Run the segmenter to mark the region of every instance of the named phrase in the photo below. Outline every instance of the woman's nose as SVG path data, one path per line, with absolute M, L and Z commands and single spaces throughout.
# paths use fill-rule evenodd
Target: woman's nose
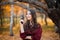
M 32 16 L 31 15 L 27 15 L 28 18 Z

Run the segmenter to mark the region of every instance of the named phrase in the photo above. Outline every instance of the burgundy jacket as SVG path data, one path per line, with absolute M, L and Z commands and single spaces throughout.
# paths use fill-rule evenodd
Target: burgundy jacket
M 42 35 L 42 29 L 40 24 L 36 24 L 38 25 L 34 28 L 34 27 L 30 29 L 26 29 L 24 33 L 21 33 L 20 31 L 20 37 L 23 39 L 25 39 L 25 37 L 31 35 L 32 39 L 33 40 L 40 40 Z

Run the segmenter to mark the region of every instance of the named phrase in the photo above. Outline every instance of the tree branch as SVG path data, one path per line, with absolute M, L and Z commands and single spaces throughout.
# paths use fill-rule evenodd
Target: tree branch
M 23 4 L 21 6 L 21 3 L 17 2 L 3 2 L 1 3 L 0 4 L 0 5 L 4 5 L 11 4 L 9 5 L 13 4 L 14 6 L 14 4 L 23 8 L 29 10 L 30 10 L 32 9 Z M 47 13 L 44 9 L 35 5 L 31 4 L 32 6 L 36 8 L 35 10 L 36 12 Z
M 27 3 L 35 5 L 42 8 L 47 11 L 48 9 L 48 8 L 47 4 L 45 4 L 36 0 L 37 1 L 33 0 L 18 0 L 18 1 Z

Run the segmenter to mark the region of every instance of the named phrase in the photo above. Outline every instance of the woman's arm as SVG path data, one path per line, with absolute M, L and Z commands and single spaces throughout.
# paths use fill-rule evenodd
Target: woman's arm
M 24 31 L 23 22 L 23 20 L 21 20 L 20 23 L 20 37 L 23 39 L 25 39 L 26 35 Z

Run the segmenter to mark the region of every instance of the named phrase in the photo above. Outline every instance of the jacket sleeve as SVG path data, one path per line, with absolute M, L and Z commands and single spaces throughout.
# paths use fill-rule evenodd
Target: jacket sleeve
M 42 29 L 40 24 L 38 24 L 38 27 L 33 33 L 32 39 L 35 40 L 40 40 L 42 35 Z
M 24 33 L 23 31 L 22 33 L 20 29 L 20 36 L 22 39 L 25 39 L 26 35 L 25 28 L 26 25 L 24 23 L 23 28 L 24 26 Z
M 21 33 L 20 31 L 20 37 L 23 39 L 25 39 L 26 35 L 25 33 Z
M 40 38 L 41 40 L 42 32 L 42 28 L 40 24 L 37 25 L 41 28 L 38 28 L 41 30 L 37 31 L 40 33 Z

